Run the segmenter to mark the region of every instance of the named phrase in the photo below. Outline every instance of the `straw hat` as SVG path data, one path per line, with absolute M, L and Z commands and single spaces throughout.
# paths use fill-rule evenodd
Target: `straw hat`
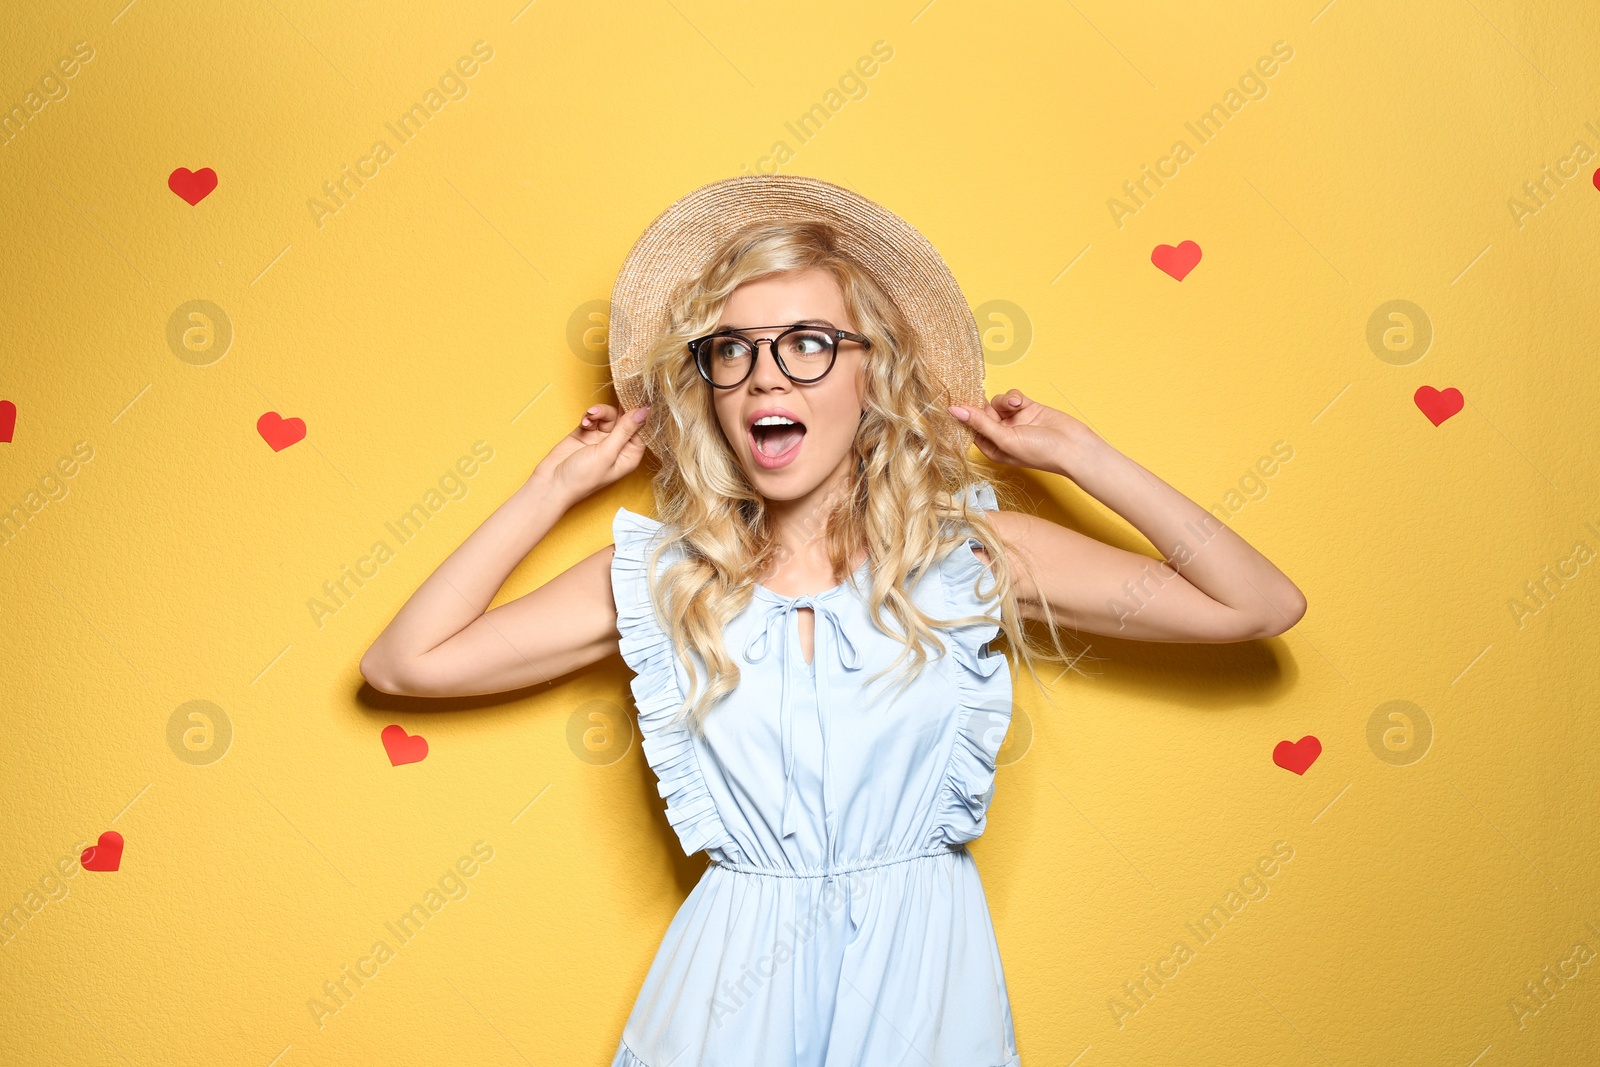
M 818 179 L 798 175 L 763 174 L 734 177 L 705 185 L 679 199 L 658 216 L 637 240 L 622 266 L 611 296 L 610 360 L 613 382 L 623 411 L 630 410 L 646 402 L 641 368 L 649 349 L 667 326 L 668 297 L 680 282 L 699 274 L 732 235 L 750 223 L 779 220 L 821 220 L 831 223 L 841 235 L 841 248 L 876 279 L 918 336 L 930 368 L 952 404 L 974 407 L 983 404 L 983 354 L 975 319 L 953 275 L 931 243 L 920 232 L 892 212 L 850 190 Z M 945 438 L 964 452 L 972 438 L 967 426 L 940 408 L 933 415 Z M 651 451 L 661 454 L 657 419 L 650 419 L 640 432 Z

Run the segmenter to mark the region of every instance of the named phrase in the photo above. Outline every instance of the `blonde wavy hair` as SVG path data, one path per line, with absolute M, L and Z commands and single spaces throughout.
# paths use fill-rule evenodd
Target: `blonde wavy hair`
M 906 648 L 890 667 L 907 660 L 905 685 L 930 659 L 924 641 L 943 654 L 933 629 L 996 622 L 991 615 L 936 620 L 920 610 L 909 595 L 910 582 L 964 543 L 969 529 L 990 552 L 993 587 L 982 600 L 1000 603 L 1000 624 L 1015 667 L 1018 652 L 1032 674 L 1035 657 L 1074 664 L 1062 647 L 1058 628 L 1044 603 L 1051 646 L 1040 646 L 1027 635 L 1013 589 L 1011 562 L 985 514 L 960 498 L 964 487 L 992 476 L 938 433 L 938 422 L 949 418 L 945 392 L 928 370 L 914 330 L 868 272 L 840 249 L 835 230 L 823 221 L 753 223 L 733 236 L 698 276 L 684 280 L 671 295 L 666 325 L 642 363 L 645 401 L 660 418 L 661 463 L 652 479 L 664 538 L 646 561 L 647 574 L 655 575 L 660 557 L 680 548 L 683 555 L 650 583 L 652 604 L 667 628 L 692 684 L 676 718 L 699 730 L 712 706 L 737 687 L 741 671 L 723 640 L 725 625 L 749 605 L 759 579 L 783 561 L 764 501 L 741 469 L 716 417 L 712 395 L 685 346 L 688 340 L 715 331 L 725 302 L 740 284 L 765 276 L 821 268 L 836 278 L 857 331 L 872 340 L 864 355 L 864 409 L 853 447 L 857 460 L 845 491 L 835 493 L 811 519 L 822 524 L 834 573 L 851 574 L 850 561 L 865 544 L 869 571 L 868 614 L 881 631 L 904 641 Z M 710 674 L 703 692 L 691 653 L 698 654 Z M 898 633 L 883 624 L 885 613 L 897 624 Z

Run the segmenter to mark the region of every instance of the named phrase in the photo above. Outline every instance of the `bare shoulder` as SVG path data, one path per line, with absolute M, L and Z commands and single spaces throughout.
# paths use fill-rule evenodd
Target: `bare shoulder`
M 1065 534 L 1074 540 L 1083 536 L 1066 530 L 1047 520 L 1027 512 L 999 509 L 984 512 L 1001 543 L 1000 547 L 1009 563 L 1013 589 L 1026 617 L 1031 617 L 1032 605 L 1038 600 L 1037 567 L 1041 555 L 1040 546 L 1044 546 L 1043 556 L 1051 558 L 1068 546 L 1052 540 L 1050 535 L 1057 533 Z M 987 567 L 993 567 L 992 546 L 974 545 L 971 552 Z
M 985 511 L 986 517 L 1003 543 L 1002 548 L 1009 549 L 1024 543 L 1028 538 L 1028 534 L 1038 524 L 1046 521 L 1027 513 L 1001 509 Z M 988 546 L 974 545 L 972 551 L 987 566 L 993 562 Z

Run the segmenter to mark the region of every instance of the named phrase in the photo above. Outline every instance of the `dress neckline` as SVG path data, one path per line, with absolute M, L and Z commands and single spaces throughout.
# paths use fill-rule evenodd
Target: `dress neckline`
M 776 592 L 758 582 L 754 586 L 755 593 L 762 598 L 775 603 L 789 604 L 802 599 L 831 599 L 848 590 L 855 579 L 860 578 L 866 571 L 870 560 L 864 560 L 849 579 L 825 590 L 816 593 L 788 596 Z

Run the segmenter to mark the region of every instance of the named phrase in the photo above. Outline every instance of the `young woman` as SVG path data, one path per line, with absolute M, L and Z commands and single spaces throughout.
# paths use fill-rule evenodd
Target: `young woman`
M 629 255 L 613 295 L 613 374 L 622 408 L 593 406 L 514 494 L 412 596 L 361 661 L 362 674 L 381 691 L 420 696 L 483 694 L 545 683 L 619 652 L 630 667 L 644 750 L 685 853 L 706 850 L 712 862 L 669 926 L 616 1048 L 614 1067 L 936 1064 L 942 1067 L 1020 1067 L 1001 960 L 978 872 L 965 843 L 981 835 L 1013 702 L 1010 667 L 988 642 L 1001 636 L 1017 656 L 1066 659 L 1056 627 L 1151 641 L 1234 642 L 1280 634 L 1302 616 L 1306 601 L 1285 574 L 1210 514 L 1069 416 L 1013 390 L 983 401 L 982 357 L 972 316 L 942 261 L 917 231 L 870 200 L 816 179 L 755 175 L 712 184 L 687 196 L 658 218 Z M 656 520 L 619 507 L 610 544 L 526 596 L 485 612 L 506 577 L 575 503 L 637 469 L 648 446 L 656 452 Z M 1068 477 L 1137 527 L 1163 559 L 1120 550 L 1025 512 L 1004 509 L 967 452 L 970 441 L 992 462 Z M 1036 646 L 1023 622 L 1042 623 L 1052 645 Z

